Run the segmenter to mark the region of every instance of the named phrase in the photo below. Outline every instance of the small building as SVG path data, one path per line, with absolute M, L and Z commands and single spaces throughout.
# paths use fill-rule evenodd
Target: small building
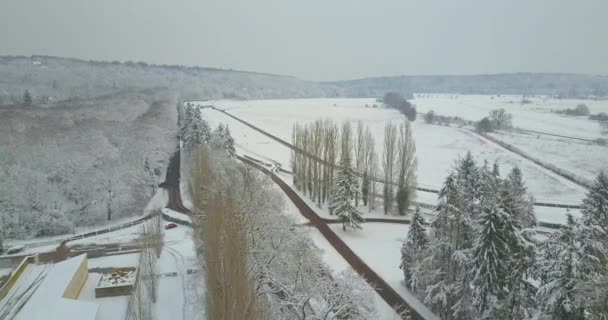
M 88 262 L 86 253 L 58 263 L 52 266 L 41 281 L 39 285 L 32 295 L 15 317 L 16 320 L 52 320 L 57 319 L 68 320 L 72 319 L 85 320 L 97 320 L 99 306 L 97 303 L 80 301 L 76 300 L 88 277 Z
M 137 268 L 118 268 L 106 273 L 102 274 L 95 290 L 95 298 L 121 296 L 130 296 L 134 288 L 137 276 Z

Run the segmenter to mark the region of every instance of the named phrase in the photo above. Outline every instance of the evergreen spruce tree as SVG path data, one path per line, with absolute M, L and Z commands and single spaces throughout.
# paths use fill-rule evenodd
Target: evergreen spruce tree
M 405 183 L 400 181 L 398 185 L 396 197 L 397 206 L 397 210 L 398 214 L 403 216 L 407 214 L 407 210 L 412 199 L 409 198 L 414 194 L 408 188 L 410 187 L 405 184 Z
M 418 286 L 418 268 L 422 259 L 422 255 L 428 244 L 428 241 L 424 224 L 424 220 L 420 212 L 420 208 L 416 206 L 416 210 L 412 218 L 406 241 L 402 244 L 401 253 L 402 254 L 400 267 L 403 271 L 405 284 L 410 289 L 416 290 Z
M 608 289 L 606 285 L 597 285 L 597 282 L 604 283 L 608 283 L 608 178 L 604 172 L 600 172 L 587 194 L 582 204 L 582 221 L 583 225 L 580 227 L 579 240 L 583 254 L 583 262 L 581 263 L 585 268 L 584 273 L 591 278 L 582 284 L 586 286 L 586 294 L 594 297 L 588 310 L 592 317 L 597 315 L 599 320 L 601 315 L 608 316 Z
M 394 197 L 393 186 L 389 183 L 384 183 L 383 186 L 384 212 L 386 216 L 387 214 L 391 211 L 393 200 L 394 202 Z
M 185 108 L 184 116 L 183 120 L 181 124 L 182 125 L 181 130 L 181 134 L 180 134 L 183 146 L 185 150 L 190 151 L 193 147 L 195 136 L 192 126 L 194 122 L 194 113 L 193 108 L 187 105 Z
M 496 186 L 499 190 L 494 193 L 498 196 L 498 205 L 505 214 L 516 231 L 515 236 L 509 239 L 508 244 L 510 252 L 509 260 L 503 262 L 508 266 L 509 272 L 506 284 L 508 294 L 504 303 L 506 318 L 518 320 L 527 319 L 533 315 L 536 287 L 528 281 L 535 262 L 536 248 L 533 229 L 528 229 L 536 223 L 533 208 L 533 200 L 527 193 L 519 168 L 514 167 L 505 180 L 498 179 Z
M 457 164 L 456 171 L 458 183 L 461 187 L 463 195 L 462 209 L 466 210 L 473 217 L 477 217 L 480 211 L 479 206 L 479 201 L 481 197 L 481 182 L 479 170 L 470 152 L 467 152 L 464 158 L 460 159 Z
M 225 144 L 225 148 L 227 152 L 230 157 L 234 157 L 236 153 L 235 147 L 235 143 L 234 139 L 231 135 L 228 125 L 226 125 L 224 132 Z
M 507 262 L 510 256 L 509 238 L 514 236 L 515 229 L 509 222 L 508 215 L 495 204 L 490 203 L 486 203 L 481 215 L 479 222 L 480 226 L 476 236 L 472 250 L 473 252 L 471 264 L 474 277 L 473 281 L 474 287 L 474 298 L 475 308 L 479 316 L 484 319 L 505 319 L 505 315 L 501 313 L 505 297 L 504 290 L 509 273 Z
M 498 162 L 495 161 L 493 165 L 492 173 L 494 177 L 500 178 L 500 170 Z
M 191 123 L 193 134 L 193 145 L 199 145 L 208 144 L 210 140 L 210 128 L 208 123 L 202 116 L 200 108 L 195 108 L 192 112 L 193 117 Z
M 508 319 L 519 320 L 530 319 L 533 315 L 536 307 L 535 298 L 537 290 L 536 286 L 529 281 L 531 274 L 534 270 L 536 247 L 534 243 L 526 240 L 521 242 L 521 246 L 511 253 L 509 276 L 507 279 L 507 284 L 508 292 L 506 304 L 506 312 Z
M 214 133 L 217 136 L 223 140 L 225 139 L 225 131 L 224 126 L 221 122 L 216 129 Z
M 585 309 L 588 304 L 589 292 L 582 292 L 580 285 L 585 282 L 585 274 L 583 270 L 584 252 L 581 248 L 581 244 L 577 236 L 578 224 L 569 213 L 567 223 L 559 231 L 552 234 L 544 243 L 540 251 L 539 259 L 536 264 L 536 273 L 541 282 L 537 295 L 540 312 L 547 318 L 559 320 L 585 320 Z
M 462 236 L 469 233 L 470 226 L 459 219 L 464 216 L 461 211 L 462 196 L 455 171 L 447 177 L 442 188 L 439 193 L 439 201 L 437 209 L 437 215 L 431 224 L 433 236 L 429 242 L 429 248 L 426 252 L 423 264 L 423 270 L 424 274 L 418 277 L 424 279 L 426 287 L 424 298 L 426 304 L 443 319 L 453 319 L 453 308 L 458 300 L 457 292 L 462 279 L 458 266 L 453 258 L 457 248 L 464 247 L 466 240 Z
M 523 180 L 522 174 L 519 167 L 515 166 L 508 175 L 505 182 L 504 191 L 507 193 L 504 198 L 509 199 L 512 205 L 511 208 L 504 208 L 507 210 L 518 220 L 522 228 L 530 228 L 537 225 L 537 221 L 534 212 L 534 198 L 527 193 L 527 189 Z
M 370 192 L 370 181 L 368 172 L 367 171 L 363 173 L 361 189 L 362 199 L 364 206 L 367 206 L 369 201 L 368 197 L 371 196 L 375 196 L 369 194 Z
M 351 164 L 350 152 L 342 152 L 340 160 L 340 166 L 333 181 L 332 192 L 332 196 L 330 206 L 330 210 L 335 214 L 339 216 L 343 226 L 343 230 L 346 230 L 347 226 L 353 229 L 362 229 L 361 225 L 364 221 L 361 214 L 353 204 L 355 193 L 359 192 L 357 185 L 357 178 Z
M 582 203 L 583 209 L 582 208 L 583 223 L 588 226 L 596 226 L 602 229 L 605 235 L 608 231 L 608 177 L 602 170 L 594 182 Z
M 26 106 L 31 106 L 33 101 L 32 97 L 28 90 L 26 89 L 23 96 L 23 105 Z

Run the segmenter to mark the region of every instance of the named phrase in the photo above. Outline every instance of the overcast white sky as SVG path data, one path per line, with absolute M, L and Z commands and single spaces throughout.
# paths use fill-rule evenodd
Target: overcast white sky
M 0 55 L 24 55 L 41 54 L 105 60 L 141 60 L 153 63 L 195 65 L 238 69 L 292 75 L 311 80 L 335 80 L 399 74 L 464 74 L 510 72 L 576 72 L 608 75 L 608 0 L 423 0 L 419 1 L 397 0 L 79 0 L 0 0 Z

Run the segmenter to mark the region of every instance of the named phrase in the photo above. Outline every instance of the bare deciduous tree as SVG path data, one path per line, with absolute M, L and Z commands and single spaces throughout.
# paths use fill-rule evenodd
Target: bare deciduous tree
M 412 135 L 410 122 L 407 120 L 399 126 L 398 153 L 398 188 L 396 201 L 397 201 L 398 215 L 405 215 L 408 208 L 414 198 L 416 189 L 416 174 L 417 164 L 415 143 Z
M 265 319 L 263 307 L 258 301 L 254 283 L 250 276 L 248 264 L 249 249 L 246 236 L 246 222 L 239 213 L 239 204 L 237 198 L 244 195 L 238 193 L 236 181 L 242 172 L 216 165 L 218 161 L 228 161 L 225 156 L 220 160 L 215 159 L 203 148 L 196 156 L 193 168 L 193 177 L 191 186 L 196 217 L 196 233 L 203 245 L 204 268 L 206 272 L 207 300 L 207 313 L 210 319 Z
M 384 209 L 384 213 L 387 214 L 392 211 L 394 196 L 393 187 L 391 183 L 393 179 L 397 152 L 396 148 L 397 140 L 397 131 L 395 125 L 390 122 L 385 125 L 384 140 L 384 148 L 382 161 L 382 165 L 384 172 L 383 200 Z
M 356 128 L 356 133 L 354 147 L 354 153 L 355 159 L 354 168 L 357 173 L 364 173 L 365 155 L 366 147 L 366 143 L 365 127 L 362 121 L 358 120 Z M 358 193 L 356 193 L 354 201 L 356 207 L 358 206 L 359 200 Z
M 499 108 L 501 109 L 492 110 L 490 113 L 490 119 L 493 125 L 493 128 L 498 129 L 508 129 L 512 127 L 512 116 L 511 114 L 506 112 L 507 111 L 503 108 Z

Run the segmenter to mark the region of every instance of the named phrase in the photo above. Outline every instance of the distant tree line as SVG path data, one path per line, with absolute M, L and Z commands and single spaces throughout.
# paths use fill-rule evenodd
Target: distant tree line
M 585 104 L 578 104 L 575 108 L 571 109 L 567 109 L 554 111 L 554 112 L 571 116 L 588 116 L 590 115 L 590 111 L 587 105 Z
M 459 126 L 471 125 L 471 126 L 475 125 L 475 121 L 466 120 L 458 116 L 447 116 L 436 114 L 432 109 L 426 113 L 422 116 L 426 124 L 432 124 L 443 125 L 448 126 L 453 124 Z
M 417 115 L 416 108 L 399 93 L 395 92 L 388 92 L 383 96 L 382 102 L 388 107 L 393 108 L 398 110 L 406 116 L 409 121 L 416 121 Z

